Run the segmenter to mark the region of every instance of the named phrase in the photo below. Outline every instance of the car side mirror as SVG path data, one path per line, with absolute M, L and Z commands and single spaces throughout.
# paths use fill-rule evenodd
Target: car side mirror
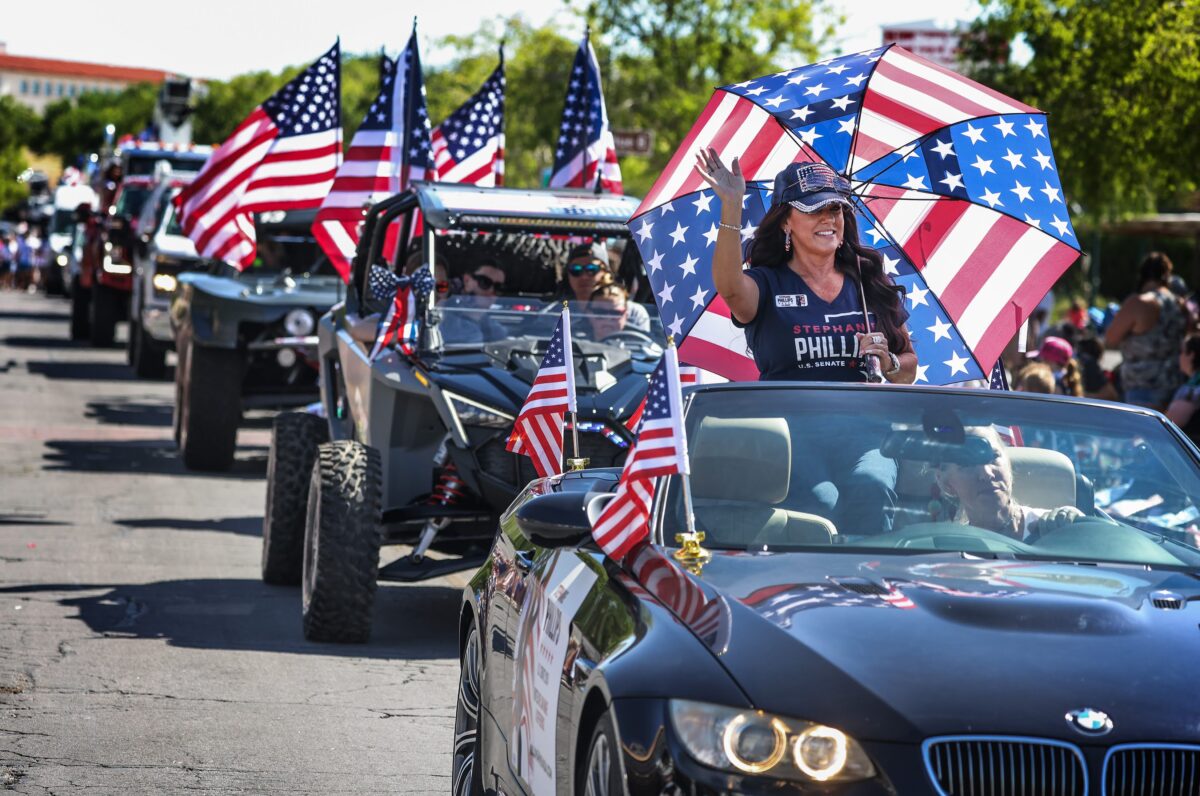
M 573 491 L 549 493 L 530 499 L 517 510 L 516 520 L 523 533 L 535 544 L 544 548 L 555 548 L 577 546 L 591 540 L 591 524 L 588 517 L 587 506 L 591 498 L 595 497 L 594 493 Z

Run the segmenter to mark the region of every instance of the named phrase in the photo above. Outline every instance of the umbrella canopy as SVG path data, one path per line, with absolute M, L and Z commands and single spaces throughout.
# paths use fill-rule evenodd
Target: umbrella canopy
M 750 239 L 768 208 L 773 177 L 790 162 L 824 162 L 849 178 L 863 244 L 879 251 L 887 273 L 907 291 L 908 324 L 919 360 L 918 383 L 944 384 L 986 378 L 1003 349 L 1049 289 L 1079 254 L 1049 141 L 1045 114 L 894 45 L 828 60 L 718 89 L 629 224 L 645 263 L 665 325 L 677 337 L 682 360 L 735 380 L 758 378 L 742 332 L 731 325 L 729 310 L 714 289 L 710 265 L 721 203 L 692 167 L 696 150 L 713 146 L 727 165 L 738 156 L 748 187 L 743 203 L 743 241 Z

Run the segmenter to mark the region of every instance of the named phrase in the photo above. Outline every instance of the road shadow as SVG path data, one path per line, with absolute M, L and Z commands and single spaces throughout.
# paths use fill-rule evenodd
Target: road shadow
M 105 424 L 159 427 L 171 427 L 172 421 L 173 405 L 168 403 L 154 403 L 123 399 L 105 401 L 91 401 L 86 404 L 84 417 Z
M 262 479 L 266 474 L 268 447 L 263 445 L 239 445 L 234 463 L 230 470 L 222 472 L 202 472 L 185 469 L 172 440 L 46 440 L 43 456 L 45 470 L 96 473 L 126 473 L 194 476 L 215 478 Z
M 85 346 L 80 342 L 58 337 L 9 336 L 0 341 L 0 345 L 17 348 L 52 349 L 81 349 Z
M 61 597 L 58 604 L 78 609 L 78 616 L 92 631 L 110 638 L 161 639 L 181 648 L 249 650 L 380 659 L 455 659 L 457 655 L 457 620 L 461 594 L 458 589 L 444 586 L 409 585 L 381 586 L 377 594 L 372 639 L 367 645 L 318 644 L 304 640 L 301 628 L 299 588 L 269 586 L 252 579 L 185 579 L 133 585 L 101 584 L 47 584 L 0 587 L 0 595 L 96 592 L 103 593 Z
M 0 511 L 0 526 L 60 526 L 66 524 L 61 522 L 52 520 L 45 519 L 45 514 L 38 513 L 6 512 Z
M 115 381 L 134 381 L 135 377 L 131 368 L 124 363 L 48 361 L 42 360 L 32 360 L 25 363 L 29 373 L 56 380 Z
M 230 517 L 219 519 L 212 519 L 150 518 L 119 519 L 115 521 L 117 525 L 130 528 L 141 528 L 167 529 L 189 531 L 210 531 L 249 536 L 260 537 L 262 533 L 263 516 L 247 516 L 245 517 Z M 0 515 L 0 524 L 3 524 L 3 515 Z
M 65 324 L 69 319 L 69 312 L 58 313 L 36 312 L 8 311 L 0 311 L 0 320 L 28 321 L 39 322 L 61 323 Z

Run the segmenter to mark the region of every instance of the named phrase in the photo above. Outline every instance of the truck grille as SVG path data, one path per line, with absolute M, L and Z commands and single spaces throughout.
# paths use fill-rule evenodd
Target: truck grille
M 1200 792 L 1200 747 L 1170 746 L 1126 746 L 1111 748 L 1105 761 L 1103 793 L 1107 796 L 1194 796 Z
M 480 467 L 485 471 L 519 487 L 538 477 L 529 457 L 510 453 L 505 448 L 505 437 L 498 437 L 487 442 L 478 449 L 477 454 Z M 620 447 L 599 433 L 581 431 L 579 435 L 581 454 L 590 460 L 589 467 L 610 467 L 623 465 L 627 449 Z M 570 429 L 564 435 L 564 445 L 567 457 L 574 453 Z
M 970 737 L 962 738 L 934 739 L 925 744 L 926 767 L 942 796 L 1021 796 L 1025 794 L 1040 796 L 1081 796 L 1086 793 L 1086 771 L 1081 753 L 1069 744 L 1039 739 Z

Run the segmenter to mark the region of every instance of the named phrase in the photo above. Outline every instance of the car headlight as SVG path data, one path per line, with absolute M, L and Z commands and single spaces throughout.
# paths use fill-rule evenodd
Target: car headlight
M 859 744 L 840 730 L 812 722 L 781 717 L 759 711 L 740 709 L 683 700 L 672 700 L 669 707 L 674 731 L 691 757 L 711 768 L 738 773 L 761 775 L 790 780 L 826 782 L 847 782 L 873 778 L 876 774 L 873 764 Z
M 296 337 L 304 337 L 310 335 L 315 328 L 315 319 L 312 313 L 304 309 L 293 309 L 287 313 L 284 319 L 284 326 L 289 335 Z
M 61 267 L 65 267 L 68 263 L 68 259 L 66 255 L 61 253 L 57 255 L 56 260 L 57 265 Z
M 486 405 L 447 391 L 442 392 L 462 426 L 468 426 L 494 428 L 510 428 L 515 420 L 513 416 Z
M 169 294 L 174 292 L 177 286 L 177 280 L 174 275 L 166 273 L 156 273 L 152 279 L 152 286 L 156 292 L 165 293 Z

